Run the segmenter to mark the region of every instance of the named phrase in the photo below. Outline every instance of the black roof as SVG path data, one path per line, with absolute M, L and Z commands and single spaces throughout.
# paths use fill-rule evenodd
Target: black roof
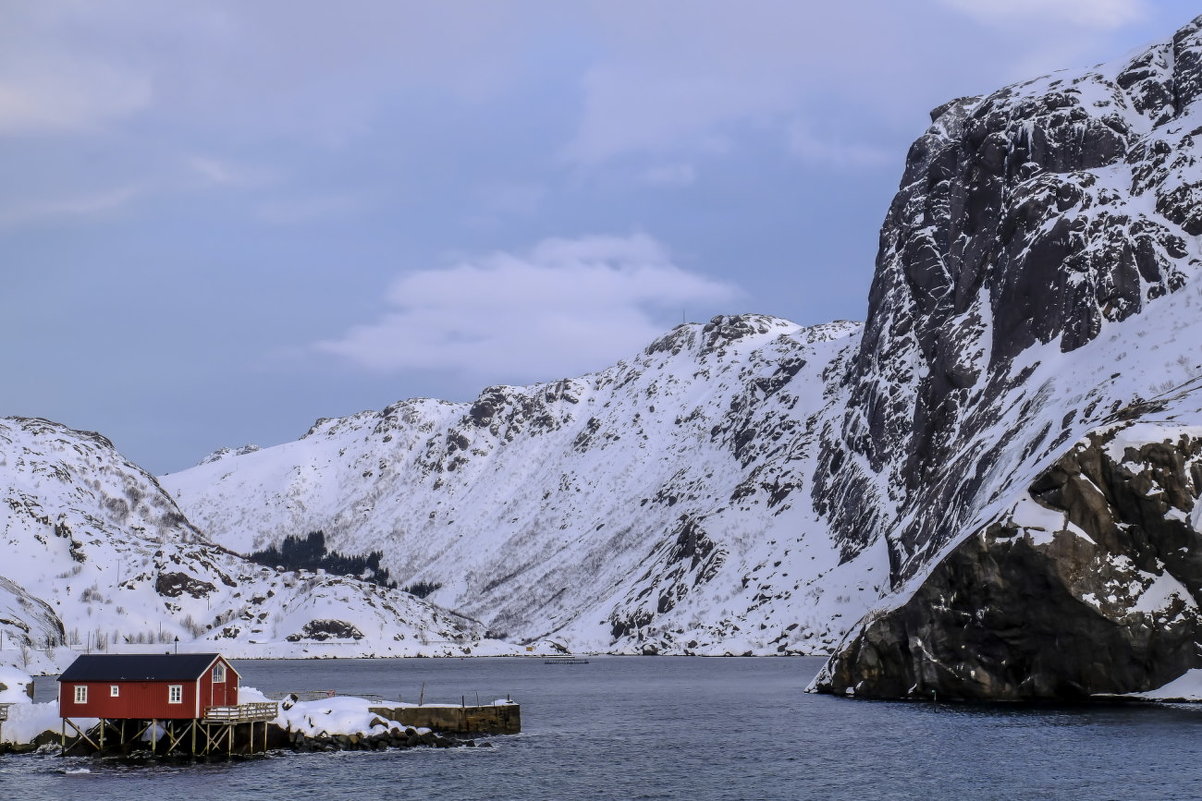
M 198 679 L 220 655 L 216 653 L 191 653 L 187 654 L 103 654 L 81 655 L 61 674 L 57 681 L 160 681 L 193 680 Z

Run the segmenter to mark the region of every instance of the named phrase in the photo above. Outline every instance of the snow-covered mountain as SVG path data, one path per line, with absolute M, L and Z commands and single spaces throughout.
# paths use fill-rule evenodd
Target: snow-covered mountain
M 482 643 L 480 625 L 399 591 L 384 589 L 356 579 L 309 572 L 290 572 L 252 563 L 206 540 L 188 521 L 151 475 L 121 457 L 106 438 L 39 419 L 0 418 L 0 553 L 0 632 L 3 642 L 0 660 L 39 668 L 60 665 L 73 650 L 173 648 L 177 636 L 183 649 L 218 648 L 232 656 L 276 655 L 456 654 L 495 650 L 493 643 Z
M 888 582 L 884 549 L 867 548 L 853 561 L 842 560 L 814 509 L 811 493 L 822 414 L 836 399 L 837 381 L 858 345 L 860 326 L 843 322 L 807 328 L 774 318 L 746 315 L 679 327 L 628 361 L 584 378 L 528 387 L 489 387 L 469 405 L 417 399 L 343 419 L 321 420 L 298 442 L 241 454 L 229 453 L 160 480 L 193 521 L 224 547 L 249 554 L 319 530 L 330 549 L 350 556 L 382 551 L 381 564 L 401 586 L 434 588 L 428 598 L 484 621 L 494 634 L 522 642 L 551 637 L 577 650 L 692 653 L 811 653 L 829 650 Z
M 1202 25 L 1200 17 L 1166 41 L 1114 64 L 1056 74 L 941 106 L 910 151 L 900 189 L 884 221 L 867 322 L 806 327 L 749 314 L 680 326 L 627 361 L 583 378 L 527 387 L 489 387 L 467 405 L 422 399 L 315 424 L 301 440 L 274 447 L 224 450 L 157 484 L 98 440 L 38 421 L 8 421 L 0 434 L 9 499 L 6 524 L 19 555 L 0 586 L 0 623 L 37 637 L 91 629 L 137 631 L 168 615 L 171 627 L 240 644 L 351 634 L 341 621 L 370 643 L 446 637 L 452 650 L 552 639 L 576 650 L 671 653 L 810 653 L 836 649 L 815 689 L 871 697 L 1031 698 L 1149 690 L 1202 663 L 1202 360 L 1197 321 L 1202 306 Z M 436 606 L 359 579 L 274 569 L 274 561 L 341 569 L 404 588 L 479 621 L 491 638 Z
M 221 544 L 245 553 L 319 530 L 340 553 L 380 551 L 391 575 L 517 639 L 553 635 L 578 648 L 716 653 L 816 651 L 851 631 L 815 687 L 870 696 L 1039 697 L 1149 689 L 1198 662 L 1202 543 L 1199 539 L 1198 394 L 1202 171 L 1196 139 L 1202 132 L 1202 17 L 1168 40 L 1120 62 L 1046 77 L 943 105 L 909 153 L 901 186 L 884 222 L 867 323 L 806 329 L 761 316 L 719 318 L 703 326 L 683 326 L 630 361 L 584 379 L 525 388 L 493 387 L 468 406 L 420 400 L 317 425 L 300 442 L 215 460 L 163 480 L 183 509 Z

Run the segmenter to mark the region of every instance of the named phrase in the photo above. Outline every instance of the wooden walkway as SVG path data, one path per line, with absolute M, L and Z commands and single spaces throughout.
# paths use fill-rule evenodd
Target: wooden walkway
M 266 702 L 268 703 L 252 703 L 235 706 L 207 707 L 201 719 L 203 723 L 245 723 L 267 721 L 276 717 L 278 713 L 277 703 Z

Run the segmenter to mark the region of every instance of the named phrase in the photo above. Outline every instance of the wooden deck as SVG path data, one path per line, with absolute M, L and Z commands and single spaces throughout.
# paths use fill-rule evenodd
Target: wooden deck
M 259 722 L 269 721 L 278 715 L 278 705 L 272 701 L 267 703 L 257 703 L 243 704 L 236 706 L 212 707 L 205 708 L 202 719 L 202 723 L 218 723 L 229 724 Z

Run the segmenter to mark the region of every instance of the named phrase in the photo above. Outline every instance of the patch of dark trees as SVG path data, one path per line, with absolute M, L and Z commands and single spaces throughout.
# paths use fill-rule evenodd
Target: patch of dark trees
M 405 591 L 419 598 L 424 598 L 443 586 L 441 582 L 431 582 L 419 581 L 401 588 Z
M 285 538 L 279 546 L 249 554 L 247 558 L 253 562 L 271 567 L 279 566 L 291 571 L 321 569 L 332 574 L 356 577 L 384 587 L 395 588 L 397 583 L 391 578 L 387 569 L 380 566 L 382 551 L 375 551 L 359 556 L 349 556 L 327 549 L 324 531 L 315 531 L 303 536 L 293 535 Z

